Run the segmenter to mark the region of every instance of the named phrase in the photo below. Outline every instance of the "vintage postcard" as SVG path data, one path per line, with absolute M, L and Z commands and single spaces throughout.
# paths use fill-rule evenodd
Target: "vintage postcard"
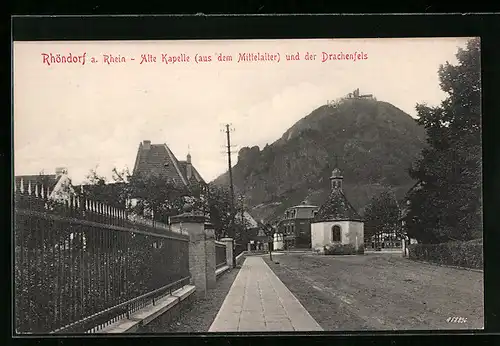
M 16 334 L 195 333 L 238 332 L 336 332 L 484 329 L 482 192 L 480 38 L 469 37 L 428 38 L 141 41 L 13 41 L 14 204 L 14 328 Z

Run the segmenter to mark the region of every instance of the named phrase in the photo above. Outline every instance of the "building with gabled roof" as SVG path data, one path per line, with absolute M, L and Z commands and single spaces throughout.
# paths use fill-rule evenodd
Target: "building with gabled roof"
M 246 228 L 251 229 L 255 229 L 259 228 L 259 224 L 247 211 L 243 211 L 243 215 L 241 211 L 236 213 L 235 218 L 235 223 L 239 225 L 244 225 Z
M 256 250 L 260 247 L 262 249 L 267 248 L 267 244 L 269 239 L 265 231 L 266 227 L 262 220 L 258 222 L 248 211 L 243 211 L 243 214 L 240 210 L 240 212 L 236 213 L 234 221 L 238 225 L 243 225 L 245 234 L 242 235 L 239 241 L 244 242 L 250 243 L 252 250 Z M 240 244 L 246 246 L 248 244 Z
M 41 173 L 37 175 L 15 175 L 14 181 L 16 190 L 25 191 L 29 191 L 35 193 L 35 190 L 39 190 L 40 194 L 43 188 L 44 194 L 48 194 L 48 199 L 61 200 L 68 200 L 75 192 L 70 178 L 69 178 L 67 169 L 63 167 L 57 167 L 54 174 L 45 174 Z
M 310 248 L 311 244 L 311 231 L 310 233 L 311 222 L 316 214 L 319 207 L 308 203 L 307 201 L 304 201 L 300 204 L 287 208 L 284 213 L 278 224 L 278 233 L 282 235 L 283 241 L 283 245 L 285 249 L 300 248 Z
M 411 202 L 410 198 L 412 194 L 422 189 L 423 185 L 422 181 L 417 181 L 407 192 L 402 203 L 400 221 L 402 221 L 402 225 L 404 228 L 405 224 L 404 219 L 406 218 L 411 208 Z
M 191 155 L 188 153 L 185 161 L 179 161 L 170 149 L 166 144 L 151 144 L 151 140 L 145 140 L 139 144 L 132 175 L 134 177 L 155 175 L 176 186 L 184 188 L 190 191 L 197 189 L 202 193 L 201 199 L 207 185 L 191 161 Z M 135 196 L 131 196 L 129 203 L 133 206 L 139 203 L 140 199 Z M 151 210 L 143 210 L 144 216 L 152 217 L 153 215 Z M 189 204 L 190 198 L 186 197 L 185 202 Z
M 410 244 L 415 244 L 419 242 L 414 238 L 409 238 L 407 234 L 407 230 L 406 219 L 411 209 L 411 202 L 410 198 L 413 193 L 417 192 L 423 188 L 423 181 L 417 181 L 407 192 L 404 199 L 403 203 L 402 203 L 400 219 L 402 231 L 403 231 L 403 252 L 405 256 L 408 256 L 408 250 L 407 246 Z
M 55 174 L 39 174 L 37 175 L 19 175 L 15 176 L 15 183 L 16 189 L 22 189 L 27 191 L 29 186 L 35 187 L 36 186 L 43 186 L 45 190 L 49 188 L 49 191 L 53 191 L 60 177 Z
M 311 223 L 311 248 L 319 252 L 323 251 L 325 245 L 332 244 L 341 244 L 345 245 L 350 244 L 354 246 L 355 250 L 361 252 L 363 248 L 364 240 L 364 224 L 361 217 L 349 202 L 344 193 L 342 187 L 343 177 L 339 168 L 335 168 L 332 172 L 330 179 L 331 183 L 331 192 L 328 198 L 318 210 Z
M 189 152 L 185 161 L 179 161 L 170 149 L 166 144 L 151 144 L 150 140 L 145 140 L 139 144 L 132 176 L 147 174 L 156 174 L 181 186 L 191 187 L 198 184 L 206 185 L 206 183 L 194 166 L 191 161 L 191 156 Z

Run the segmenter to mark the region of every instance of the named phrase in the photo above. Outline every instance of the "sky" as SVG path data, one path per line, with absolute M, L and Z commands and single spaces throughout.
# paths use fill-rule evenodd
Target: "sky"
M 439 87 L 438 68 L 447 61 L 455 65 L 457 48 L 466 46 L 467 38 L 419 38 L 413 39 L 361 39 L 188 41 L 14 42 L 13 74 L 14 78 L 14 175 L 53 173 L 57 167 L 66 167 L 74 183 L 81 183 L 91 169 L 110 179 L 112 168 L 133 168 L 139 142 L 150 139 L 153 144 L 166 143 L 179 160 L 184 160 L 189 150 L 194 165 L 206 181 L 212 180 L 227 170 L 225 123 L 232 124 L 233 163 L 237 162 L 237 152 L 241 147 L 271 144 L 296 122 L 330 100 L 341 97 L 359 87 L 361 93 L 373 94 L 379 101 L 388 102 L 416 117 L 415 106 L 418 102 L 437 106 L 446 96 Z M 42 54 L 82 56 L 85 52 L 85 63 L 48 63 Z M 239 53 L 258 53 L 279 56 L 279 61 L 238 62 Z M 324 54 L 356 54 L 356 60 L 323 60 Z M 125 62 L 105 63 L 104 55 L 125 58 Z M 156 62 L 142 62 L 141 54 L 156 58 Z M 194 61 L 197 56 L 212 57 L 210 62 Z M 232 61 L 218 61 L 219 54 L 232 57 Z M 178 61 L 189 56 L 190 60 L 172 63 L 169 57 L 178 57 Z M 299 60 L 287 60 L 285 56 L 298 54 Z M 315 60 L 305 59 L 306 55 L 316 55 Z

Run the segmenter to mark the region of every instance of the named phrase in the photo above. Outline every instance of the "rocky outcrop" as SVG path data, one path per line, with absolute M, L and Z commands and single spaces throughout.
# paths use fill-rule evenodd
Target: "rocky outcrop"
M 236 190 L 244 191 L 253 209 L 251 214 L 258 219 L 268 220 L 280 214 L 285 209 L 306 199 L 312 204 L 321 205 L 328 196 L 330 191 L 329 178 L 337 156 L 339 165 L 344 175 L 344 192 L 356 210 L 362 214 L 363 208 L 372 196 L 387 186 L 393 187 L 398 197 L 403 197 L 405 193 L 414 183 L 406 172 L 425 144 L 425 131 L 407 114 L 389 103 L 367 99 L 347 99 L 334 106 L 322 106 L 310 113 L 285 132 L 281 138 L 260 150 L 259 147 L 243 148 L 239 152 L 238 161 L 233 170 L 233 178 Z M 219 184 L 227 184 L 228 179 L 227 172 L 213 182 Z

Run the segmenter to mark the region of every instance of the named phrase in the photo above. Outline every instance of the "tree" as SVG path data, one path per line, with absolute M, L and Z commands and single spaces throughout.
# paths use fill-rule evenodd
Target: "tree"
M 211 223 L 214 225 L 216 237 L 218 239 L 227 236 L 236 239 L 236 233 L 239 233 L 235 230 L 236 224 L 233 224 L 235 218 L 238 211 L 238 205 L 232 211 L 231 194 L 228 187 L 222 186 L 218 186 L 214 184 L 210 184 L 207 188 L 206 199 L 206 209 L 209 215 Z
M 99 201 L 115 207 L 122 208 L 126 206 L 126 201 L 127 197 L 125 193 L 125 182 L 120 182 L 115 180 L 115 183 L 109 183 L 104 176 L 98 174 L 96 169 L 91 169 L 87 175 L 86 178 L 81 187 L 76 189 L 76 193 L 84 197 L 95 201 Z
M 242 190 L 237 198 L 236 197 L 237 202 L 235 205 L 234 234 L 234 238 L 237 243 L 242 244 L 247 244 L 251 239 L 257 235 L 258 230 L 253 227 L 247 217 L 248 213 L 246 204 L 245 199 L 245 190 Z
M 208 214 L 208 210 L 206 202 L 205 190 L 204 186 L 196 186 L 188 187 L 178 184 L 158 174 L 153 173 L 144 175 L 132 176 L 126 167 L 120 170 L 115 167 L 112 171 L 112 176 L 113 182 L 107 182 L 105 177 L 98 174 L 95 169 L 91 170 L 87 176 L 81 193 L 87 198 L 103 202 L 115 206 L 125 208 L 134 213 L 150 217 L 157 221 L 166 223 L 169 217 L 183 213 L 186 203 L 190 205 L 192 209 Z
M 230 209 L 229 192 L 225 189 L 212 184 L 211 183 L 208 187 L 206 204 L 206 208 L 210 217 L 210 222 L 213 224 L 215 233 L 216 239 L 220 239 L 226 235 L 228 231 L 227 226 L 229 222 Z
M 168 217 L 180 214 L 183 212 L 184 205 L 188 202 L 188 198 L 192 196 L 188 188 L 182 185 L 176 183 L 157 174 L 149 174 L 145 175 L 130 176 L 126 185 L 126 194 L 129 200 L 136 200 L 137 204 L 127 206 L 138 214 L 152 214 L 153 219 L 162 222 L 167 222 Z
M 452 240 L 469 240 L 481 232 L 481 119 L 480 108 L 480 39 L 473 39 L 468 42 L 466 49 L 459 49 L 457 54 L 458 64 L 455 66 L 447 63 L 439 68 L 440 88 L 449 95 L 438 108 L 419 104 L 416 108 L 418 113 L 418 123 L 426 128 L 427 134 L 427 146 L 422 152 L 421 157 L 410 170 L 410 176 L 420 182 L 420 187 L 409 194 L 410 207 L 405 219 L 409 235 L 424 243 L 437 243 Z
M 371 239 L 372 236 L 384 233 L 394 233 L 392 232 L 401 233 L 400 220 L 400 210 L 395 195 L 389 190 L 384 190 L 379 194 L 372 198 L 365 210 L 365 227 L 364 234 L 365 240 Z
M 95 169 L 91 169 L 87 175 L 86 178 L 85 183 L 90 185 L 97 186 L 102 186 L 106 184 L 106 182 L 107 182 L 105 177 L 98 174 L 97 171 L 97 166 Z
M 217 240 L 223 237 L 231 237 L 238 243 L 242 244 L 246 243 L 248 238 L 250 225 L 244 215 L 246 209 L 241 196 L 238 199 L 241 203 L 235 203 L 234 210 L 231 201 L 231 194 L 229 188 L 225 186 L 219 186 L 214 184 L 210 184 L 204 188 L 202 196 L 197 202 L 197 208 L 205 211 L 214 227 Z
M 112 177 L 115 183 L 116 182 L 127 183 L 129 180 L 131 176 L 131 174 L 128 168 L 129 167 L 122 168 L 124 169 L 119 170 L 115 167 L 112 171 Z

